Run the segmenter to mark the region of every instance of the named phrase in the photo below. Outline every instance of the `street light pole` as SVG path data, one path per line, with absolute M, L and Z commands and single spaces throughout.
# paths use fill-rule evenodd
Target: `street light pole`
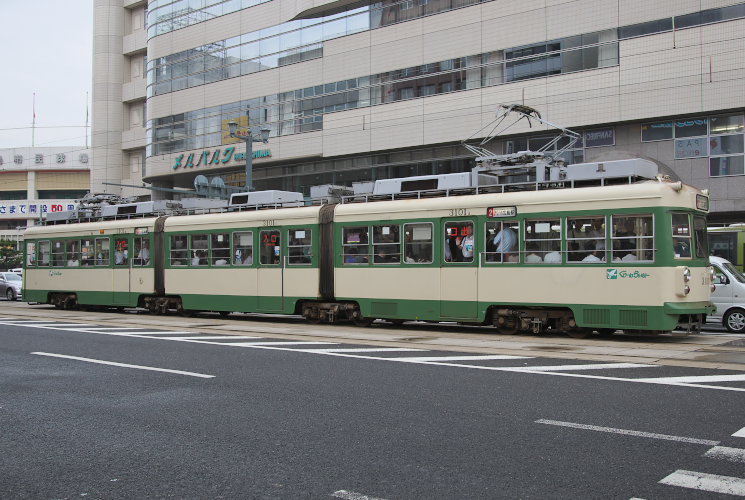
M 249 192 L 253 190 L 252 171 L 253 149 L 253 142 L 267 143 L 269 137 L 270 129 L 266 127 L 261 127 L 259 130 L 260 138 L 254 138 L 254 131 L 251 130 L 250 125 L 247 128 L 247 133 L 245 136 L 237 134 L 238 124 L 234 120 L 228 123 L 231 138 L 237 138 L 243 140 L 246 144 L 246 162 L 245 166 L 246 184 L 246 191 Z M 248 110 L 246 113 L 248 119 Z

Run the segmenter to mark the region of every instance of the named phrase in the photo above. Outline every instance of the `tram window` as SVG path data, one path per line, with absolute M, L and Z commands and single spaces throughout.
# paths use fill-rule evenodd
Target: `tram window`
M 377 225 L 373 227 L 373 262 L 376 264 L 389 264 L 400 263 L 401 258 L 400 249 L 399 225 Z
M 136 252 L 136 256 L 132 258 L 132 265 L 137 267 L 146 266 L 150 263 L 150 246 L 148 237 L 135 237 L 134 242 L 134 251 Z
M 39 267 L 49 267 L 51 260 L 51 243 L 49 240 L 39 241 Z
M 110 261 L 110 242 L 109 238 L 95 238 L 95 264 L 102 266 L 108 266 Z
M 453 222 L 445 222 L 444 229 L 445 238 L 444 245 L 444 256 L 446 262 L 472 262 L 475 246 L 475 242 L 473 232 L 473 223 L 469 221 L 463 222 Z
M 687 259 L 691 258 L 691 231 L 689 218 L 688 214 L 680 213 L 672 213 L 672 227 L 673 245 L 674 257 L 677 259 Z
M 94 265 L 95 257 L 94 240 L 89 240 L 83 239 L 81 247 L 81 266 L 90 266 Z
M 429 264 L 433 262 L 433 224 L 429 223 L 411 223 L 409 224 L 404 224 L 404 262 L 408 264 L 413 264 L 417 263 L 424 264 Z
M 653 220 L 652 215 L 613 215 L 612 220 L 612 258 L 613 262 L 644 261 L 652 261 L 654 257 L 654 243 Z
M 188 263 L 187 235 L 172 235 L 170 239 L 170 265 L 175 266 L 186 266 Z
M 603 216 L 578 217 L 568 217 L 566 227 L 567 253 L 567 262 L 600 262 L 606 260 L 606 242 L 605 219 Z
M 276 265 L 280 264 L 281 255 L 280 236 L 280 232 L 276 230 L 270 231 L 260 231 L 260 263 L 264 265 Z
M 191 257 L 190 264 L 193 266 L 206 266 L 208 263 L 209 235 L 205 234 L 192 234 L 190 237 L 190 243 Z
M 369 262 L 368 231 L 368 227 L 345 227 L 343 231 L 343 254 L 345 263 L 354 264 L 366 264 Z
M 36 267 L 36 242 L 26 242 L 26 267 Z
M 516 221 L 491 221 L 486 223 L 485 242 L 485 260 L 489 263 L 502 263 L 519 262 L 519 223 Z
M 233 232 L 233 253 L 234 259 L 233 261 L 234 265 L 243 266 L 249 266 L 253 264 L 253 234 L 250 232 Z
M 64 245 L 62 241 L 52 241 L 51 263 L 52 267 L 61 267 L 65 265 L 64 254 Z
M 297 229 L 292 229 L 288 230 L 288 265 L 306 265 L 311 263 L 312 251 L 312 237 L 310 228 L 301 228 Z
M 704 217 L 694 216 L 693 220 L 694 224 L 694 233 L 696 248 L 696 257 L 703 258 L 708 256 L 708 239 L 706 227 L 706 220 Z
M 66 242 L 67 266 L 70 267 L 76 267 L 80 265 L 80 240 L 69 240 Z
M 228 233 L 213 233 L 210 238 L 210 253 L 211 265 L 216 266 L 226 266 L 230 261 L 230 241 Z
M 122 266 L 120 267 L 128 266 L 129 262 L 129 250 L 128 239 L 124 238 L 115 238 L 115 247 L 114 262 L 115 266 Z
M 526 257 L 531 254 L 541 259 L 541 262 L 534 258 L 530 259 L 536 263 L 540 262 L 552 264 L 562 263 L 562 257 L 560 252 L 561 246 L 561 228 L 560 219 L 556 219 L 543 219 L 527 220 L 525 223 L 525 235 L 524 239 L 528 250 Z

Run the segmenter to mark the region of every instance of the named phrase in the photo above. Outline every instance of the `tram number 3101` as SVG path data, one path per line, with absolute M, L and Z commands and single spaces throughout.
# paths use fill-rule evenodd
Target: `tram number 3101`
M 470 216 L 471 214 L 470 210 L 465 208 L 458 208 L 454 209 L 450 209 L 449 212 L 449 216 Z

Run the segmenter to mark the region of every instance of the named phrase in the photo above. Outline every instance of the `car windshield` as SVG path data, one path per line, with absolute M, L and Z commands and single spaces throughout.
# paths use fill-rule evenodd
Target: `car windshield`
M 6 281 L 18 281 L 18 282 L 22 281 L 22 280 L 21 276 L 15 273 L 5 273 L 4 276 Z
M 724 262 L 722 265 L 731 275 L 735 277 L 735 279 L 741 283 L 745 283 L 745 275 L 738 269 L 732 264 L 728 262 Z

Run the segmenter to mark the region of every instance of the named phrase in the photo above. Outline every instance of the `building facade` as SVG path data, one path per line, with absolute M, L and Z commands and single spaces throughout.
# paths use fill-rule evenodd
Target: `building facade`
M 192 187 L 198 174 L 238 186 L 245 182 L 245 143 L 228 134 L 228 122 L 271 128 L 269 143 L 253 147 L 254 188 L 309 192 L 310 186 L 324 184 L 345 185 L 382 178 L 466 171 L 474 166 L 473 157 L 460 143 L 491 122 L 500 103 L 523 103 L 540 111 L 545 120 L 581 132 L 584 139 L 566 154 L 569 162 L 642 156 L 668 164 L 683 181 L 712 191 L 712 221 L 745 221 L 745 125 L 745 3 L 729 0 L 607 0 L 545 1 L 410 0 L 369 3 L 340 0 L 95 0 L 93 153 L 96 166 L 91 173 L 94 191 L 148 195 L 148 185 L 154 198 L 171 198 Z M 550 141 L 550 131 L 522 122 L 494 145 L 496 153 L 533 149 Z
M 48 213 L 73 209 L 76 200 L 85 195 L 90 189 L 89 167 L 91 151 L 81 146 L 61 147 L 31 147 L 0 149 L 0 238 L 17 241 L 22 238 L 23 229 L 35 224 Z

